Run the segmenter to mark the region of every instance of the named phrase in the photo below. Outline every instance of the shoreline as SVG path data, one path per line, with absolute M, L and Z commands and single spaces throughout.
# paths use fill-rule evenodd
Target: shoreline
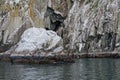
M 32 63 L 39 64 L 49 64 L 53 63 L 51 64 L 62 63 L 75 63 L 75 59 L 91 58 L 120 58 L 120 53 L 115 52 L 117 53 L 103 52 L 101 53 L 92 53 L 86 54 L 88 53 L 74 54 L 70 54 L 62 55 L 48 56 L 33 56 L 35 55 L 31 56 L 12 56 L 9 54 L 0 54 L 0 62 L 11 62 L 12 64 L 17 63 L 27 63 L 34 64 Z

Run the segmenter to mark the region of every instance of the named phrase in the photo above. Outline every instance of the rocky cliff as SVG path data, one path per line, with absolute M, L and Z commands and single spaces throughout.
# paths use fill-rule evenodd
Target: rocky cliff
M 55 31 L 60 38 L 61 36 L 62 41 L 61 42 L 61 46 L 65 49 L 62 51 L 66 51 L 70 53 L 78 53 L 87 52 L 85 53 L 92 52 L 106 52 L 117 51 L 117 53 L 120 49 L 120 21 L 120 1 L 118 0 L 8 0 L 4 0 L 0 2 L 1 6 L 0 13 L 0 43 L 1 47 L 7 45 L 12 45 L 7 49 L 5 51 L 11 48 L 11 46 L 17 45 L 19 44 L 20 46 L 21 38 L 22 40 L 21 35 L 23 35 L 24 31 L 32 27 L 40 28 L 44 28 L 49 31 L 50 30 Z

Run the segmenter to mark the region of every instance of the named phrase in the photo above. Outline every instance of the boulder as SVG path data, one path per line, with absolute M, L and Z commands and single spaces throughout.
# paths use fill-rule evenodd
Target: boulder
M 53 52 L 53 53 L 62 51 L 63 47 L 62 49 L 62 38 L 57 35 L 56 32 L 50 30 L 46 30 L 43 28 L 38 28 L 32 27 L 34 28 L 30 28 L 25 31 L 21 37 L 21 39 L 16 46 L 15 51 L 14 53 L 17 54 L 15 53 L 20 54 L 26 54 L 30 53 L 31 55 L 38 54 L 42 54 L 42 52 L 47 52 L 45 53 Z M 58 49 L 55 48 L 58 47 Z

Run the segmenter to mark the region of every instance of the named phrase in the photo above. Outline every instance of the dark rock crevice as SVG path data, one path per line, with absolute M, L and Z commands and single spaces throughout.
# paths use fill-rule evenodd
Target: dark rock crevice
M 10 49 L 13 45 L 14 44 L 6 44 L 8 43 L 4 44 L 3 42 L 4 30 L 2 30 L 2 38 L 0 42 L 0 53 L 3 52 L 4 52 Z
M 61 14 L 55 13 L 54 9 L 53 9 L 49 7 L 48 6 L 44 17 L 45 20 L 48 18 L 49 21 L 46 22 L 50 22 L 47 24 L 50 24 L 44 27 L 48 30 L 52 30 L 56 32 L 57 32 L 58 35 L 62 37 L 63 33 L 64 24 L 64 20 L 65 18 L 60 15 Z

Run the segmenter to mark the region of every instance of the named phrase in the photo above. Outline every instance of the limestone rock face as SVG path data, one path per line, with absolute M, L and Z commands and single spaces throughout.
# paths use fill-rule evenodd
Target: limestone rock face
M 11 45 L 17 44 L 20 39 L 21 36 L 24 31 L 29 28 L 34 26 L 37 27 L 42 27 L 44 26 L 43 21 L 43 17 L 41 17 L 41 15 L 37 8 L 36 9 L 34 5 L 35 3 L 35 2 L 31 0 L 30 1 L 24 0 L 25 1 L 17 0 L 7 0 L 2 2 L 4 3 L 1 6 L 1 10 L 0 14 L 1 12 L 0 28 L 0 43 L 1 41 L 0 45 L 3 44 L 1 45 L 9 44 L 13 44 Z
M 111 1 L 105 0 L 74 0 L 73 3 L 73 5 L 68 14 L 68 16 L 65 21 L 65 28 L 64 41 L 66 45 L 65 44 L 66 49 L 70 49 L 74 52 L 95 52 L 113 51 L 117 49 L 117 46 L 119 42 L 119 30 L 120 14 L 119 10 L 120 6 L 119 5 L 120 1 L 118 0 L 109 0 Z
M 10 21 L 9 18 L 6 18 L 5 22 L 3 24 L 0 29 L 0 31 L 2 35 L 0 36 L 1 38 L 1 44 L 15 44 L 19 42 L 17 41 L 19 41 L 21 36 L 25 30 L 33 26 L 31 26 L 32 24 L 29 19 L 25 19 L 27 20 L 23 23 L 22 22 L 21 17 L 15 17 L 13 22 Z
M 19 0 L 18 3 L 23 6 L 20 9 L 19 7 L 15 9 L 12 10 L 14 12 L 15 10 L 18 14 L 18 8 L 19 8 L 19 15 L 15 15 L 15 16 L 8 14 L 11 13 L 11 9 L 12 8 L 4 9 L 5 5 L 1 5 L 0 10 L 1 15 L 0 18 L 0 41 L 5 43 L 8 41 L 13 42 L 17 44 L 20 40 L 20 37 L 24 31 L 22 28 L 22 32 L 16 32 L 21 34 L 18 39 L 9 36 L 8 33 L 13 34 L 13 33 L 18 27 L 18 25 L 20 25 L 26 21 L 26 19 L 28 19 L 31 25 L 27 24 L 27 28 L 29 28 L 33 26 L 38 28 L 42 27 L 48 29 L 48 30 L 52 30 L 62 37 L 64 50 L 65 50 L 72 53 L 90 52 L 94 52 L 119 51 L 120 49 L 120 1 L 118 0 L 23 0 Z M 11 3 L 12 7 L 16 6 L 12 4 L 11 0 L 6 0 L 5 4 L 7 3 Z M 12 16 L 16 22 L 13 21 L 12 24 L 9 16 Z M 56 47 L 55 51 L 59 49 L 61 49 L 61 47 Z M 3 37 L 3 33 L 8 35 L 4 36 Z M 15 18 L 20 18 L 18 19 Z
M 71 0 L 51 0 L 51 4 L 50 7 L 52 7 L 56 12 L 61 13 L 61 14 L 63 17 L 67 16 L 70 9 L 72 5 L 73 1 Z

